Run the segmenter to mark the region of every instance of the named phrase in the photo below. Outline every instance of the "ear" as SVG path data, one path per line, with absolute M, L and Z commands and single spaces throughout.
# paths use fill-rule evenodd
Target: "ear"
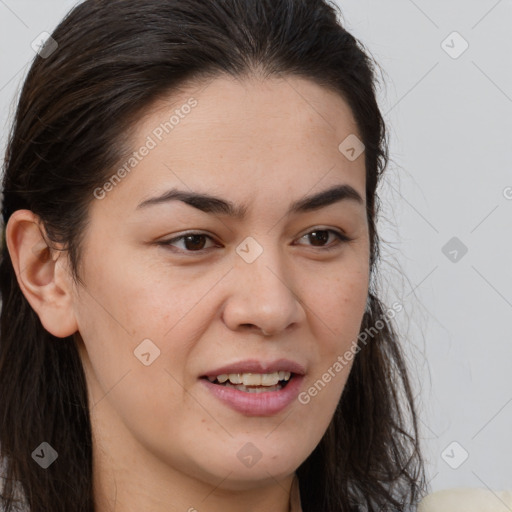
M 40 219 L 31 210 L 16 210 L 9 219 L 6 228 L 6 243 L 21 291 L 33 309 L 37 314 L 44 328 L 54 336 L 63 338 L 74 334 L 78 328 L 73 308 L 72 278 L 68 269 L 68 255 L 66 251 L 52 249 L 46 242 L 46 232 Z

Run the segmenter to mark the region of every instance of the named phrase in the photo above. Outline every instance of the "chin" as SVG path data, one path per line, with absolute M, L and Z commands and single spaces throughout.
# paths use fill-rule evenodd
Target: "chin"
M 240 448 L 233 449 L 234 456 L 226 456 L 226 452 L 218 455 L 218 459 L 214 459 L 218 454 L 212 454 L 209 466 L 204 466 L 205 459 L 203 457 L 200 470 L 203 474 L 203 480 L 227 490 L 234 491 L 260 487 L 265 484 L 274 484 L 292 475 L 305 459 L 308 454 L 298 454 L 296 447 L 290 446 L 290 453 L 283 453 L 281 447 L 279 452 L 275 451 L 266 454 L 261 451 L 256 451 L 255 446 L 248 442 Z M 199 472 L 195 468 L 191 473 L 196 478 Z

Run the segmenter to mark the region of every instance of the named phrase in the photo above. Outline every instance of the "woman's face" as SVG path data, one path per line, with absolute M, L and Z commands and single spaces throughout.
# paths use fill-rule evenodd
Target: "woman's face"
M 198 89 L 162 100 L 137 124 L 133 150 L 137 152 L 104 188 L 95 190 L 83 247 L 82 287 L 74 291 L 73 306 L 79 333 L 80 352 L 86 373 L 96 450 L 104 449 L 120 477 L 130 471 L 150 470 L 187 475 L 227 490 L 247 488 L 291 475 L 318 444 L 330 422 L 351 368 L 351 361 L 338 362 L 357 339 L 366 303 L 369 272 L 369 243 L 366 211 L 364 153 L 358 156 L 356 125 L 348 105 L 337 95 L 309 81 L 297 78 L 234 81 L 223 76 Z M 293 374 L 285 387 L 236 389 L 236 374 L 271 374 L 275 371 Z M 209 195 L 218 199 L 172 199 L 150 202 L 172 190 L 188 195 Z M 232 373 L 231 384 L 212 382 L 217 376 Z M 241 376 L 247 386 L 256 384 L 254 375 Z M 274 375 L 263 376 L 263 384 L 275 385 Z M 338 240 L 337 233 L 350 237 L 350 241 Z M 338 191 L 322 196 L 323 192 L 338 187 Z

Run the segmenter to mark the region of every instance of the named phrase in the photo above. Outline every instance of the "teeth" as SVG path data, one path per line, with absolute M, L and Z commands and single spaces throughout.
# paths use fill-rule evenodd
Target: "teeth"
M 228 377 L 230 382 L 234 384 L 242 384 L 242 378 L 243 374 L 229 374 Z
M 282 380 L 287 381 L 291 378 L 291 373 L 286 371 L 281 371 L 268 374 L 245 373 L 241 374 L 221 374 L 216 377 L 208 377 L 211 383 L 217 379 L 217 381 L 222 384 L 227 382 L 229 379 L 229 383 L 236 385 L 251 386 L 275 386 Z
M 273 386 L 250 387 L 246 387 L 246 386 L 241 384 L 239 385 L 234 385 L 229 382 L 226 382 L 225 386 L 234 388 L 238 390 L 250 393 L 256 393 L 276 391 L 282 389 L 282 385 L 280 384 Z
M 259 374 L 254 374 L 248 373 L 246 374 L 241 374 L 240 377 L 242 382 L 241 383 L 245 386 L 262 386 L 262 379 L 263 375 Z M 265 375 L 265 382 L 269 383 L 263 385 L 275 385 L 278 383 L 278 379 L 274 383 L 274 374 Z M 231 379 L 231 374 L 230 377 L 230 382 L 234 382 Z M 273 382 L 268 382 L 269 380 Z
M 260 382 L 259 384 L 263 386 L 274 386 L 278 384 L 279 380 L 279 376 L 278 372 L 273 372 L 275 373 L 269 374 L 256 375 L 256 377 L 259 377 Z M 245 378 L 244 380 L 244 385 L 245 383 Z

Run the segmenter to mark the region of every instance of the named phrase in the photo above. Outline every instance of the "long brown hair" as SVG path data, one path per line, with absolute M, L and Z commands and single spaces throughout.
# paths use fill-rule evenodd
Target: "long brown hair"
M 22 89 L 8 143 L 4 165 L 2 214 L 4 223 L 0 268 L 2 307 L 0 323 L 0 454 L 5 463 L 5 484 L 1 498 L 7 512 L 13 510 L 17 490 L 32 512 L 93 512 L 91 429 L 84 373 L 73 336 L 61 340 L 46 331 L 20 289 L 5 241 L 5 224 L 17 209 L 30 209 L 42 220 L 51 243 L 63 243 L 69 255 L 73 277 L 80 283 L 81 236 L 85 230 L 93 189 L 103 185 L 129 148 L 127 135 L 153 101 L 199 79 L 212 79 L 223 73 L 241 77 L 258 71 L 266 76 L 295 76 L 307 78 L 340 94 L 352 109 L 365 148 L 366 194 L 370 239 L 371 270 L 370 293 L 360 331 L 372 333 L 369 341 L 361 342 L 340 402 L 327 430 L 317 447 L 297 470 L 304 512 L 388 511 L 413 509 L 426 490 L 415 408 L 404 356 L 392 321 L 379 297 L 375 279 L 379 254 L 379 238 L 375 228 L 379 204 L 376 189 L 388 160 L 387 131 L 376 100 L 376 64 L 362 44 L 343 28 L 338 7 L 323 0 L 87 0 L 74 8 L 51 34 L 59 47 L 48 46 L 33 62 Z M 58 445 L 58 459 L 45 471 L 32 460 L 31 453 L 44 441 Z

